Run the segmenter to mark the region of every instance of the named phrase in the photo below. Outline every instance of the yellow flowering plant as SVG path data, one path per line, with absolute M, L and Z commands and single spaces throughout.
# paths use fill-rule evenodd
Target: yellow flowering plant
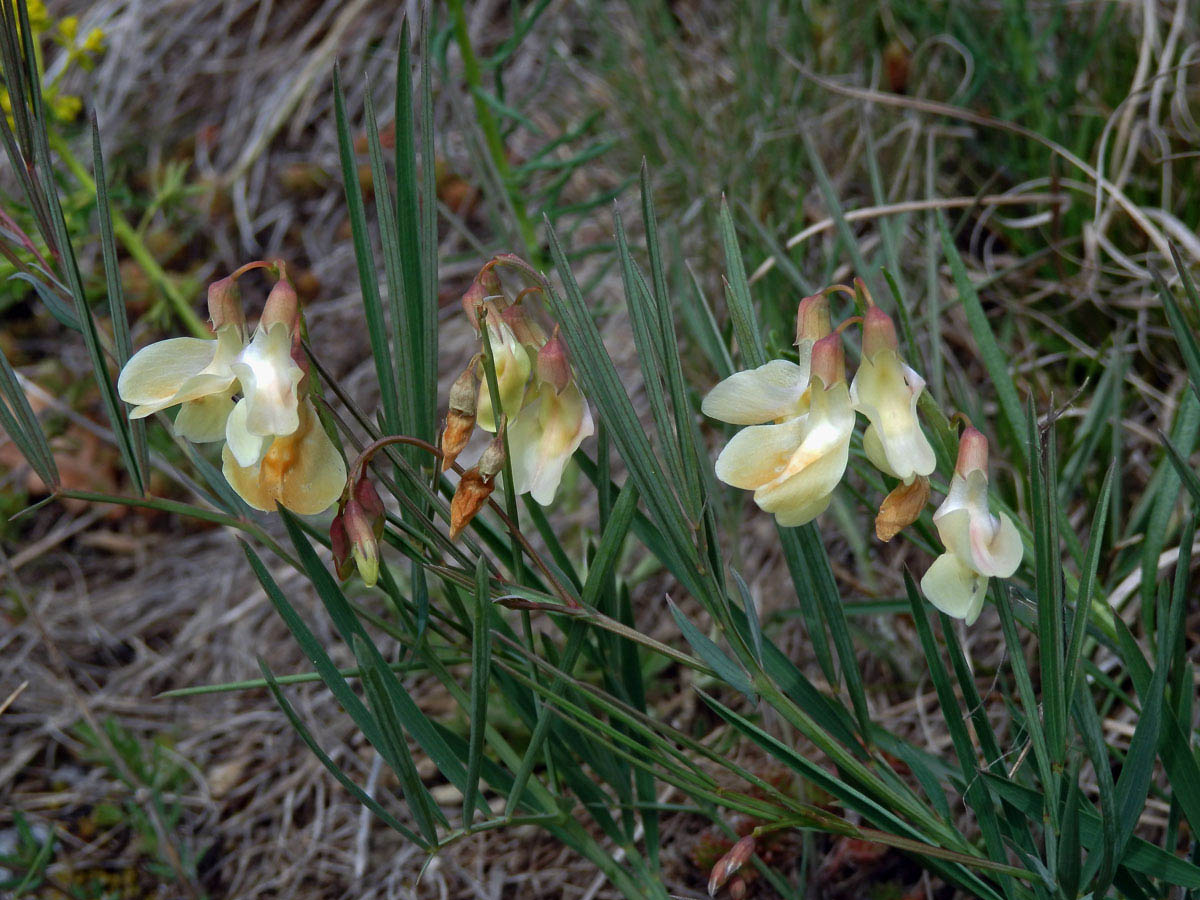
M 694 360 L 677 335 L 679 288 L 656 223 L 650 171 L 643 177 L 644 253 L 633 250 L 617 216 L 615 250 L 632 337 L 601 286 L 585 292 L 553 224 L 530 238 L 532 263 L 502 253 L 465 286 L 464 307 L 478 343 L 440 350 L 442 299 L 456 275 L 439 267 L 438 198 L 431 156 L 433 90 L 424 78 L 414 105 L 407 38 L 398 53 L 397 181 L 393 189 L 370 110 L 365 123 L 376 203 L 365 203 L 345 96 L 337 85 L 333 103 L 366 341 L 378 376 L 379 406 L 369 410 L 321 365 L 322 336 L 306 347 L 297 296 L 281 263 L 253 262 L 211 286 L 207 333 L 167 339 L 134 352 L 117 271 L 108 271 L 110 341 L 88 296 L 69 240 L 45 261 L 80 333 L 132 488 L 117 496 L 68 489 L 14 370 L 0 353 L 0 420 L 55 497 L 142 506 L 210 521 L 242 532 L 250 569 L 304 653 L 298 680 L 321 681 L 353 723 L 354 744 L 326 752 L 338 729 L 312 734 L 277 675 L 263 663 L 258 687 L 266 689 L 342 789 L 429 858 L 486 830 L 539 828 L 597 870 L 596 889 L 635 900 L 674 896 L 676 826 L 704 818 L 723 832 L 705 856 L 710 891 L 739 897 L 766 885 L 789 897 L 801 872 L 833 872 L 819 860 L 905 854 L 929 891 L 998 900 L 1161 895 L 1200 888 L 1187 837 L 1200 826 L 1186 625 L 1194 525 L 1173 513 L 1189 458 L 1164 459 L 1150 520 L 1174 524 L 1180 539 L 1173 575 L 1158 589 L 1160 538 L 1144 529 L 1139 557 L 1101 572 L 1106 556 L 1124 560 L 1107 521 L 1110 478 L 1077 566 L 1064 565 L 1053 422 L 1029 422 L 1027 460 L 1013 442 L 996 452 L 1029 487 L 1011 494 L 989 477 L 987 440 L 969 425 L 957 440 L 924 385 L 914 341 L 861 291 L 837 285 L 798 304 L 794 356 L 769 360 L 753 297 L 728 206 L 720 209 L 729 326 L 698 290 Z M 905 535 L 898 553 L 858 538 L 863 566 L 902 565 L 881 590 L 840 569 L 826 546 L 873 513 L 850 501 L 863 485 L 884 497 L 874 521 L 881 540 Z M 1106 594 L 1140 564 L 1147 569 L 1144 641 L 1107 609 Z M 996 670 L 979 668 L 959 621 L 976 624 L 988 599 L 998 620 Z M 777 544 L 724 503 L 721 482 L 748 491 L 779 528 Z M 1010 374 L 978 300 L 967 316 L 991 378 Z M 236 286 L 253 269 L 274 282 L 258 320 L 247 321 Z M 891 653 L 918 646 L 886 685 L 866 684 L 886 635 Z M 1103 744 L 1104 718 L 1118 701 L 1137 721 L 1116 750 Z M 144 428 L 178 408 L 170 427 L 188 462 L 161 453 Z M 935 734 L 878 714 L 877 699 L 934 716 Z M 741 428 L 711 454 L 702 415 Z M 643 377 L 637 383 L 605 343 L 631 343 Z M 168 474 L 187 501 L 152 494 L 150 465 Z M 1165 823 L 1138 823 L 1150 795 L 1171 812 Z M 832 296 L 856 296 L 858 313 L 835 323 Z M 1018 430 L 1009 383 L 999 397 L 1007 435 Z M 113 234 L 101 219 L 102 261 L 118 261 Z M 380 213 L 383 279 L 366 209 Z M 716 384 L 699 403 L 696 389 L 710 363 Z M 963 265 L 949 236 L 942 248 L 956 276 Z M 461 2 L 450 3 L 456 34 L 467 30 Z M 1195 424 L 1194 397 L 1184 394 L 1182 422 Z M 329 512 L 327 533 L 299 516 Z M 920 589 L 907 572 L 929 560 Z M 476 425 L 487 445 L 472 463 Z M 1184 270 L 1180 292 L 1200 304 Z M 986 708 L 981 684 L 1004 698 Z M 56 184 L 40 168 L 33 189 Z M 420 139 L 399 126 L 421 119 Z M 968 306 L 972 283 L 955 278 Z

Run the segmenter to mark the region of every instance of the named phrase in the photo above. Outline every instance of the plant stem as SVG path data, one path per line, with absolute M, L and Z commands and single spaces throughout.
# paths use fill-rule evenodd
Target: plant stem
M 536 232 L 525 206 L 524 200 L 514 189 L 512 172 L 498 124 L 492 109 L 482 97 L 483 87 L 479 63 L 471 44 L 467 21 L 462 0 L 448 0 L 448 5 L 453 22 L 455 40 L 459 47 L 464 67 L 464 74 L 475 108 L 477 120 L 483 133 L 486 145 L 509 199 L 527 255 L 536 264 L 541 258 Z
M 212 337 L 209 330 L 192 308 L 187 298 L 179 289 L 154 257 L 143 241 L 141 236 L 118 209 L 111 209 L 111 215 L 114 235 L 121 241 L 127 251 L 165 298 L 183 325 L 196 336 L 207 339 Z M 92 176 L 73 154 L 65 140 L 52 132 L 49 136 L 56 153 L 82 187 L 94 195 L 97 187 Z

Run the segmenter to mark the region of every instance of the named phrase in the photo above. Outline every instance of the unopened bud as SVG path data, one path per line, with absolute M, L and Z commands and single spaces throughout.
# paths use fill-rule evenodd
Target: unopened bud
M 210 283 L 208 290 L 208 307 L 210 321 L 214 332 L 229 325 L 233 325 L 244 331 L 245 327 L 245 317 L 241 302 L 239 289 L 233 275 Z
M 333 561 L 338 577 L 343 580 L 349 577 L 354 561 L 351 555 L 350 543 L 343 518 L 345 511 L 339 511 L 332 520 L 330 528 L 330 538 Z
M 817 341 L 829 334 L 831 330 L 831 323 L 828 297 L 822 293 L 805 297 L 800 303 L 797 311 L 796 324 L 796 343 L 799 344 L 803 341 Z
M 983 470 L 986 475 L 988 459 L 988 442 L 986 437 L 972 426 L 968 426 L 961 435 L 956 466 L 956 472 L 965 477 L 968 472 L 977 469 Z
M 540 380 L 553 386 L 557 394 L 561 394 L 571 381 L 571 369 L 567 357 L 565 344 L 556 325 L 553 335 L 539 350 L 537 356 L 537 373 Z
M 494 489 L 494 478 L 485 478 L 476 466 L 463 473 L 451 502 L 449 536 L 452 541 L 464 530 L 487 501 Z
M 845 380 L 845 367 L 844 352 L 840 335 L 836 333 L 832 333 L 814 342 L 811 361 L 811 372 L 812 376 L 820 379 L 826 388 Z
M 500 318 L 509 328 L 520 344 L 538 346 L 544 341 L 544 333 L 528 316 L 523 305 L 516 303 L 501 309 Z M 493 340 L 499 340 L 499 336 L 494 330 L 491 334 Z
M 875 521 L 876 536 L 885 543 L 889 541 L 918 518 L 928 500 L 930 489 L 928 478 L 921 476 L 917 476 L 908 484 L 901 483 L 889 493 L 882 503 Z
M 504 438 L 506 429 L 507 416 L 502 416 L 500 424 L 495 437 L 481 455 L 476 467 L 482 476 L 488 479 L 494 479 L 499 472 L 503 469 L 505 462 Z
M 756 841 L 753 835 L 747 835 L 739 840 L 713 867 L 708 884 L 708 893 L 713 897 L 725 884 L 754 854 Z
M 370 518 L 356 499 L 352 498 L 347 504 L 344 512 L 343 521 L 346 534 L 350 547 L 350 553 L 364 584 L 369 587 L 374 586 L 378 578 L 379 562 L 379 546 Z
M 282 275 L 269 292 L 260 320 L 260 325 L 264 328 L 277 323 L 282 323 L 290 330 L 294 329 L 298 318 L 298 297 L 294 287 L 283 270 L 283 263 L 278 263 Z
M 441 448 L 443 454 L 442 471 L 449 470 L 459 454 L 469 441 L 475 425 L 478 399 L 478 385 L 474 361 L 456 380 L 450 389 L 446 425 L 442 435 Z
M 863 321 L 863 327 L 862 352 L 865 357 L 872 357 L 877 353 L 884 350 L 898 350 L 898 342 L 894 323 L 892 319 L 877 306 L 873 305 L 867 308 Z

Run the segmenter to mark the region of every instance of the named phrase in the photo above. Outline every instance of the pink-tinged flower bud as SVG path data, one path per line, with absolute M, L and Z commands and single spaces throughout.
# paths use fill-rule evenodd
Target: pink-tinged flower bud
M 373 532 L 378 539 L 382 537 L 386 509 L 374 485 L 364 474 L 355 486 L 353 493 L 353 499 L 358 503 L 367 519 Z
M 561 337 L 557 325 L 552 336 L 539 350 L 537 357 L 537 373 L 540 380 L 552 385 L 557 394 L 561 394 L 571 381 L 571 368 L 567 357 L 565 343 Z
M 986 475 L 988 459 L 988 440 L 980 431 L 969 425 L 961 435 L 956 466 L 956 472 L 965 477 L 971 470 L 982 470 Z
M 476 373 L 476 364 L 474 361 L 456 380 L 450 389 L 446 425 L 442 435 L 441 446 L 443 454 L 442 470 L 446 471 L 450 469 L 457 457 L 468 442 L 475 426 L 478 400 L 478 381 Z
M 812 376 L 820 379 L 826 388 L 845 381 L 845 363 L 843 347 L 840 334 L 832 333 L 816 341 L 813 346 L 811 362 L 811 372 Z
M 378 539 L 372 526 L 372 520 L 357 500 L 352 498 L 347 504 L 343 517 L 344 526 L 349 543 L 351 556 L 365 585 L 369 587 L 374 586 L 378 578 L 379 560 L 379 550 Z
M 476 467 L 481 475 L 485 478 L 491 480 L 504 468 L 505 458 L 504 440 L 507 421 L 507 417 L 503 416 L 495 437 L 481 455 Z
M 542 345 L 545 341 L 545 334 L 541 327 L 528 316 L 523 305 L 518 302 L 506 307 L 501 311 L 500 316 L 504 323 L 508 325 L 517 340 L 523 345 L 534 347 Z
M 371 587 L 377 582 L 379 567 L 379 543 L 383 535 L 385 509 L 374 486 L 364 474 L 347 491 L 330 527 L 331 548 L 336 571 L 342 580 L 348 578 L 352 567 L 356 567 L 365 585 Z
M 894 323 L 892 319 L 877 306 L 871 305 L 867 310 L 864 317 L 862 346 L 863 356 L 873 357 L 881 351 L 886 350 L 898 351 L 898 342 Z
M 296 329 L 299 311 L 297 292 L 287 276 L 282 261 L 278 264 L 281 276 L 269 293 L 260 320 L 260 326 L 266 328 L 276 323 L 281 323 L 290 331 Z
M 725 884 L 754 854 L 756 841 L 753 835 L 747 835 L 739 840 L 713 867 L 708 884 L 708 893 L 713 897 Z
M 800 303 L 797 311 L 796 324 L 796 342 L 798 346 L 805 341 L 814 342 L 823 338 L 831 332 L 831 323 L 828 297 L 822 293 L 805 297 Z
M 245 332 L 245 317 L 240 298 L 240 292 L 233 276 L 227 277 L 211 283 L 208 289 L 208 307 L 210 321 L 214 332 L 230 325 L 236 326 L 240 331 Z
M 338 512 L 332 520 L 330 528 L 330 538 L 332 554 L 336 573 L 340 579 L 344 580 L 349 577 L 354 561 L 351 555 L 350 543 L 343 518 L 344 512 Z
M 461 298 L 461 302 L 466 316 L 477 333 L 479 328 L 479 318 L 485 302 L 490 298 L 499 297 L 502 293 L 502 287 L 498 277 L 488 264 L 481 270 Z

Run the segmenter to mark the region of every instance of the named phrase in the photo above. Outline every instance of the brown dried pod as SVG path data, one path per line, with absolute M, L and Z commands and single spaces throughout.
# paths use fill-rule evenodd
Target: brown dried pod
M 910 484 L 900 484 L 885 497 L 875 521 L 876 534 L 880 541 L 888 542 L 918 518 L 928 500 L 930 492 L 929 479 L 923 476 L 916 476 Z

